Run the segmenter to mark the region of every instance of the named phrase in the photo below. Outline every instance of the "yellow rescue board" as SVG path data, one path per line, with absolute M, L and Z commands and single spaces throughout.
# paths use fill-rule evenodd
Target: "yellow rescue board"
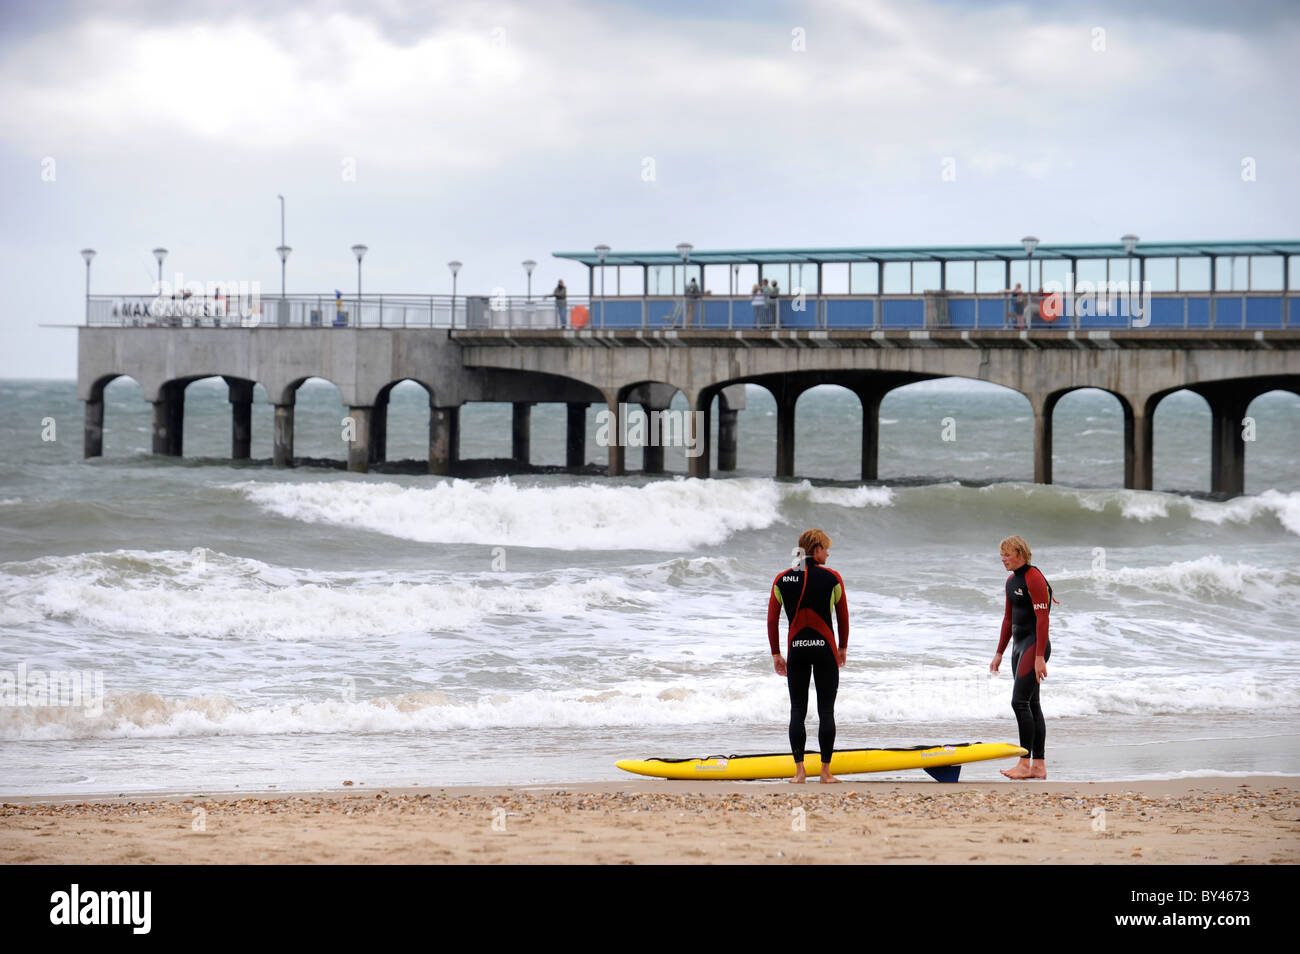
M 1012 744 L 983 742 L 897 749 L 835 750 L 829 768 L 834 775 L 940 768 L 987 760 L 1028 756 L 1026 750 Z M 792 753 L 671 760 L 657 759 L 617 761 L 617 767 L 636 774 L 667 779 L 703 779 L 748 780 L 790 778 L 796 774 Z M 817 776 L 821 769 L 820 755 L 810 752 L 805 755 L 805 771 L 811 777 Z

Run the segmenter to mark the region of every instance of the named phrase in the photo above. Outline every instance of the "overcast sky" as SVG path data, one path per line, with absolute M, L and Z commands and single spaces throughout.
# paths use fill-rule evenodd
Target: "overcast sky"
M 1300 3 L 1007 3 L 922 0 L 709 3 L 651 2 L 298 3 L 239 0 L 19 4 L 2 0 L 0 34 L 1 377 L 75 377 L 76 332 L 37 327 L 82 320 L 85 271 L 78 249 L 95 247 L 92 291 L 147 294 L 157 271 L 150 249 L 168 247 L 168 278 L 260 281 L 264 293 L 279 293 L 279 192 L 288 199 L 289 293 L 356 288 L 351 244 L 366 243 L 366 291 L 449 293 L 448 259 L 461 259 L 460 291 L 524 290 L 523 258 L 539 260 L 535 290 L 562 278 L 585 291 L 586 270 L 549 257 L 605 242 L 617 249 L 668 249 L 685 240 L 699 248 L 1010 243 L 1031 232 L 1046 242 L 1112 241 L 1130 230 L 1150 241 L 1300 237 L 1300 144 L 1295 97 L 1300 85 Z M 1253 160 L 1255 181 L 1242 180 L 1246 158 Z

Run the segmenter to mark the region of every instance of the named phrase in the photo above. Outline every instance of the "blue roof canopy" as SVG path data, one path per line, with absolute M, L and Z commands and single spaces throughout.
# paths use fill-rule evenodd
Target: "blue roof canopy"
M 889 262 L 1012 261 L 1026 259 L 1026 252 L 1021 244 L 1014 245 L 756 249 L 722 250 L 692 250 L 689 263 L 696 265 L 751 264 Z M 1139 242 L 1134 256 L 1145 258 L 1229 256 L 1300 255 L 1300 240 L 1272 241 L 1150 242 Z M 1039 244 L 1033 258 L 1043 260 L 1123 258 L 1128 254 L 1122 242 L 1092 244 Z M 682 264 L 681 256 L 674 250 L 635 252 L 610 252 L 603 264 L 614 266 L 661 266 Z M 592 267 L 602 263 L 594 251 L 552 252 L 554 257 L 575 261 Z

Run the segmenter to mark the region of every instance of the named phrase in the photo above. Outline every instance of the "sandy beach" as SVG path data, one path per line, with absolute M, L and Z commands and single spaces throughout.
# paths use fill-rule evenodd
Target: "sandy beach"
M 776 783 L 665 783 L 652 780 L 548 786 L 368 790 L 360 783 L 338 791 L 307 793 L 218 793 L 10 799 L 0 805 L 0 864 L 279 864 L 362 863 L 551 864 L 736 863 L 1003 864 L 1293 864 L 1300 860 L 1300 778 L 1251 777 L 1108 783 L 1012 783 L 848 782 L 835 786 Z

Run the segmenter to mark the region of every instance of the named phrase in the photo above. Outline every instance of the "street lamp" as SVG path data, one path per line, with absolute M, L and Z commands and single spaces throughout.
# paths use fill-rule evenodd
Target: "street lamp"
M 88 326 L 90 322 L 90 266 L 93 259 L 97 253 L 94 249 L 84 248 L 80 253 L 84 260 L 86 265 L 86 322 Z
M 1120 237 L 1125 248 L 1128 258 L 1128 288 L 1130 295 L 1132 291 L 1132 268 L 1133 256 L 1138 243 L 1140 241 L 1139 236 L 1130 233 Z
M 164 260 L 168 254 L 168 249 L 159 247 L 152 250 L 152 253 L 156 259 L 158 264 L 158 276 L 159 294 L 161 294 L 162 276 L 162 269 Z
M 527 291 L 528 301 L 531 302 L 531 278 L 533 271 L 537 264 L 536 261 L 530 259 L 522 262 L 522 266 L 525 270 L 527 275 Z
M 682 301 L 683 311 L 683 328 L 685 325 L 687 271 L 691 250 L 692 252 L 694 246 L 689 243 L 683 242 L 676 245 L 676 250 L 682 258 L 683 264 L 683 297 Z
M 361 317 L 362 267 L 362 260 L 368 249 L 364 244 L 358 244 L 351 247 L 351 250 L 354 254 L 358 263 L 358 279 L 356 324 L 359 328 L 361 324 Z
M 453 277 L 453 285 L 451 307 L 451 326 L 455 328 L 455 309 L 456 299 L 457 277 L 458 273 L 462 266 L 461 262 L 457 260 L 453 260 L 447 263 Z
M 1027 255 L 1028 271 L 1026 286 L 1026 291 L 1031 293 L 1033 284 L 1032 267 L 1032 255 L 1041 242 L 1038 238 L 1031 236 L 1025 236 L 1021 241 Z
M 287 259 L 292 249 L 286 244 L 285 231 L 285 200 L 283 195 L 277 194 L 280 203 L 281 219 L 281 243 L 276 249 L 277 253 L 281 259 L 282 267 L 282 312 L 283 310 L 283 303 L 286 296 L 285 288 L 286 288 L 285 276 Z
M 611 249 L 609 245 L 605 244 L 601 244 L 594 247 L 601 267 L 601 284 L 600 288 L 601 300 L 600 327 L 604 328 L 604 306 L 605 288 L 604 284 L 605 270 L 605 261 Z

